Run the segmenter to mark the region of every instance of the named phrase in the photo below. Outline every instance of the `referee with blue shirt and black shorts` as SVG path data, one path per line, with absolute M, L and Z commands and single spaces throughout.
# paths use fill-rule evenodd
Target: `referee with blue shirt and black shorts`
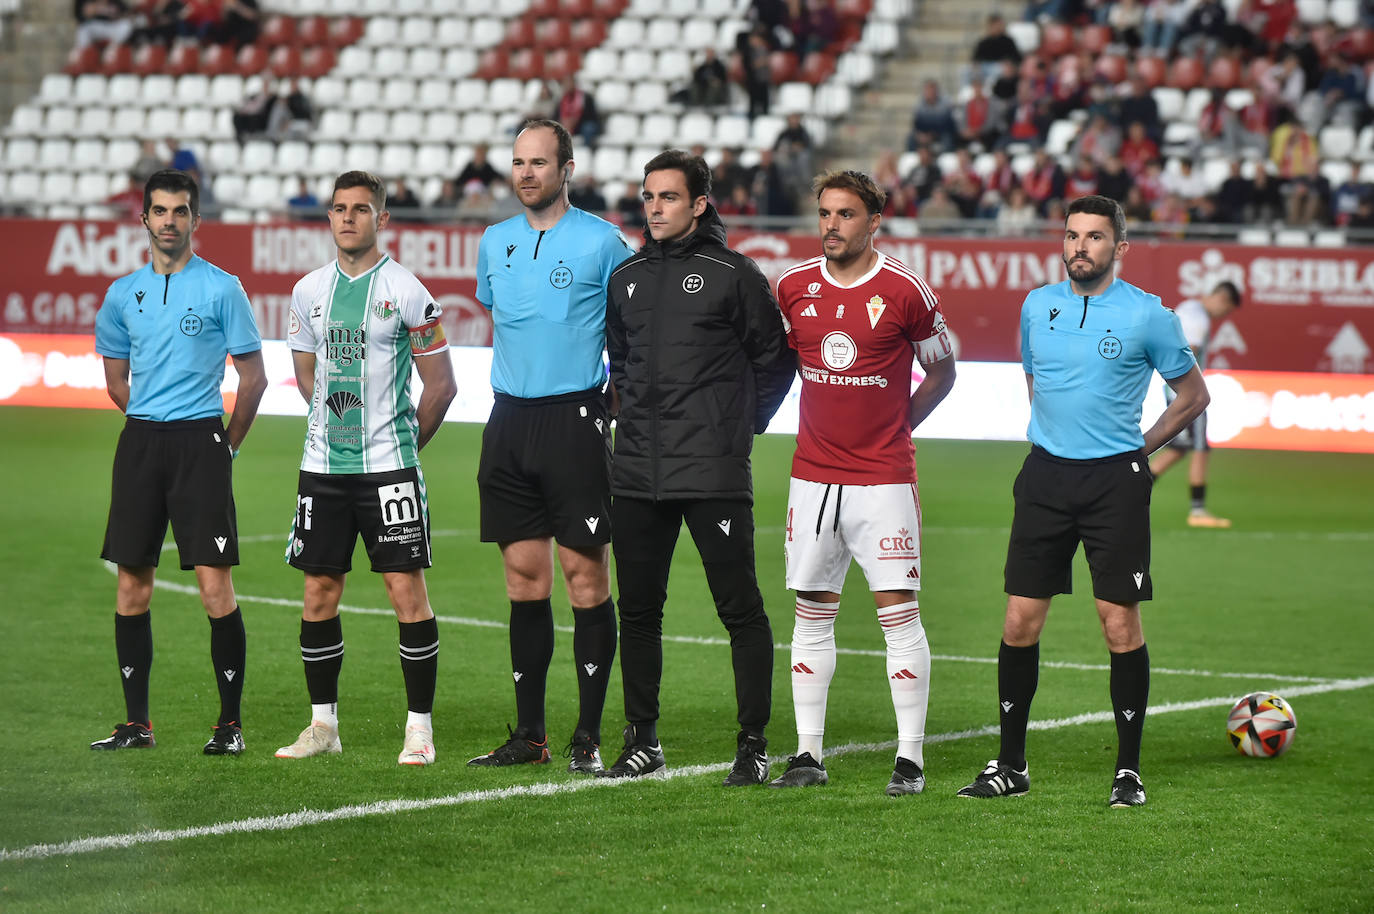
M 220 716 L 203 753 L 210 755 L 238 755 L 243 749 L 240 711 L 246 650 L 244 627 L 233 589 L 230 567 L 239 563 L 231 464 L 253 421 L 267 385 L 259 335 L 250 304 L 239 279 L 192 253 L 192 237 L 200 222 L 198 185 L 187 173 L 165 169 L 152 175 L 144 189 L 142 221 L 150 236 L 150 264 L 112 283 L 96 319 L 96 352 L 102 356 L 108 394 L 127 417 L 114 457 L 110 508 L 102 557 L 118 566 L 115 642 L 126 706 L 126 722 L 90 747 L 101 751 L 155 746 L 149 711 L 149 682 L 153 653 L 150 606 L 156 568 L 170 519 L 183 571 L 193 568 L 211 629 L 211 653 L 220 699 Z M 224 424 L 221 392 L 227 355 L 238 373 L 237 397 L 227 428 Z
M 494 335 L 491 381 L 496 401 L 484 432 L 478 476 L 481 540 L 500 544 L 510 609 L 510 644 L 518 722 L 507 741 L 488 754 L 471 759 L 469 765 L 498 766 L 545 763 L 550 759 L 545 719 L 545 687 L 555 644 L 551 603 L 554 541 L 573 611 L 573 648 L 579 691 L 579 719 L 567 748 L 570 773 L 593 774 L 603 768 L 599 752 L 601 719 L 617 641 L 616 616 L 609 585 L 610 497 L 610 391 L 604 364 L 606 287 L 610 274 L 633 250 L 616 226 L 570 205 L 567 191 L 574 168 L 571 137 L 563 125 L 550 119 L 525 122 L 513 146 L 511 182 L 525 212 L 486 229 L 479 245 L 476 298 L 493 313 Z
M 1038 683 L 1039 639 L 1054 595 L 1072 592 L 1071 561 L 1081 541 L 1090 569 L 1096 606 L 1110 655 L 1110 694 L 1119 743 L 1109 805 L 1118 809 L 1146 803 L 1139 761 L 1149 682 L 1149 660 L 1141 625 L 1139 603 L 1151 598 L 1149 504 L 1153 482 L 1146 457 L 1174 437 L 1205 409 L 1210 397 L 1177 318 L 1157 297 L 1115 277 L 1116 268 L 1129 250 L 1124 213 L 1117 201 L 1097 195 L 1075 199 L 1067 208 L 1063 252 L 1068 280 L 1031 291 L 1023 303 L 1020 324 L 1022 359 L 1032 409 L 1028 435 L 1032 448 L 1013 486 L 1015 507 L 1005 572 L 1008 601 L 998 665 L 1001 746 L 998 755 L 958 796 L 982 798 L 1023 795 L 1029 791 L 1026 739 L 1030 706 Z M 1143 436 L 1140 427 L 1143 401 L 1153 372 L 1157 371 L 1178 395 Z

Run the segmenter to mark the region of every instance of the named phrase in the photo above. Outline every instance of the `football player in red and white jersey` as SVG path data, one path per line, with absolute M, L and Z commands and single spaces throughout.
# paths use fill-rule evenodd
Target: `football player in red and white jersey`
M 790 269 L 778 280 L 778 298 L 791 346 L 797 351 L 802 379 L 799 432 L 790 481 L 785 549 L 787 586 L 797 591 L 792 657 L 792 680 L 799 749 L 773 787 L 821 785 L 829 780 L 821 760 L 827 696 L 836 661 L 834 624 L 850 559 L 858 561 L 872 590 L 887 646 L 887 671 L 898 727 L 898 751 L 888 795 L 918 794 L 924 786 L 923 744 L 929 691 L 930 652 L 916 599 L 920 584 L 920 515 L 912 431 L 947 395 L 955 381 L 955 360 L 937 296 L 921 277 L 872 246 L 887 195 L 869 176 L 853 170 L 824 173 L 814 180 L 823 253 Z M 912 392 L 913 358 L 919 361 L 925 376 Z

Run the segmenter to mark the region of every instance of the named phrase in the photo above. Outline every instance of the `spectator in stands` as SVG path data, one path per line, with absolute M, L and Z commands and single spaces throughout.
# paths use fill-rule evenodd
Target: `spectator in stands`
M 1231 223 L 1242 223 L 1245 217 L 1245 208 L 1253 191 L 1253 183 L 1243 175 L 1242 162 L 1239 158 L 1232 158 L 1229 163 L 1229 173 L 1220 186 L 1214 196 L 1216 202 L 1219 221 Z
M 731 198 L 734 186 L 743 186 L 749 191 L 752 179 L 748 169 L 739 162 L 740 150 L 726 146 L 721 150 L 719 160 L 712 171 L 712 183 L 713 191 L 717 196 L 717 201 Z M 637 191 L 634 195 L 638 206 L 642 211 L 642 202 Z
M 1138 223 L 1151 221 L 1151 205 L 1146 199 L 1140 187 L 1136 184 L 1128 190 L 1123 207 L 1128 221 Z
M 594 97 L 584 89 L 577 85 L 574 77 L 570 75 L 564 78 L 560 84 L 561 93 L 551 117 L 562 124 L 572 135 L 577 137 L 588 146 L 594 145 L 603 128 Z
M 1074 168 L 1065 176 L 1064 197 L 1071 200 L 1086 196 L 1099 195 L 1099 181 L 1098 168 L 1090 158 L 1080 157 L 1075 160 Z
M 771 149 L 766 148 L 760 151 L 759 162 L 752 175 L 752 195 L 760 215 L 771 216 L 792 216 L 797 212 L 792 186 L 785 171 L 779 166 Z
M 221 8 L 218 0 L 182 0 L 179 16 L 179 34 L 183 37 L 201 43 L 209 42 L 221 27 Z
M 1087 159 L 1095 163 L 1102 163 L 1120 151 L 1122 140 L 1121 132 L 1108 122 L 1104 115 L 1093 116 L 1072 143 L 1070 154 L 1075 159 Z
M 1154 207 L 1151 214 L 1151 221 L 1160 226 L 1185 226 L 1189 220 L 1189 208 L 1187 204 L 1178 194 L 1169 192 Z M 1183 232 L 1176 233 L 1181 237 Z
M 1141 73 L 1135 73 L 1130 80 L 1130 91 L 1121 100 L 1119 110 L 1121 123 L 1139 122 L 1144 126 L 1146 134 L 1157 142 L 1162 138 L 1162 125 L 1157 104 L 1153 96 L 1149 83 Z
M 917 148 L 917 160 L 908 173 L 902 178 L 901 183 L 911 187 L 918 205 L 922 205 L 929 198 L 935 187 L 939 186 L 943 179 L 942 173 L 932 149 L 929 145 L 923 145 Z M 880 183 L 891 197 L 892 188 Z
M 461 185 L 461 197 L 456 208 L 456 218 L 461 222 L 470 224 L 481 222 L 489 224 L 498 220 L 494 217 L 495 209 L 495 201 L 491 188 L 479 180 L 474 178 Z
M 1119 155 L 1110 155 L 1098 173 L 1098 193 L 1124 204 L 1128 193 L 1134 182 L 1131 176 L 1125 169 L 1124 164 Z
M 484 190 L 488 190 L 494 182 L 502 181 L 503 177 L 488 161 L 489 146 L 485 143 L 478 143 L 473 148 L 472 157 L 460 172 L 455 180 L 455 184 L 462 190 L 463 196 L 467 195 L 470 182 L 475 181 L 479 183 Z
M 1171 56 L 1190 11 L 1191 0 L 1153 0 L 1146 9 L 1142 41 L 1142 51 L 1163 57 Z
M 1136 184 L 1140 189 L 1145 200 L 1152 208 L 1162 200 L 1166 193 L 1163 175 L 1164 169 L 1164 161 L 1158 157 L 1146 162 L 1141 172 L 1135 176 Z
M 106 199 L 105 203 L 115 209 L 117 217 L 122 218 L 127 215 L 134 215 L 141 218 L 143 201 L 143 184 L 138 181 L 136 175 L 129 174 L 129 183 L 126 188 L 112 195 Z
M 270 78 L 257 77 L 257 84 L 250 82 L 248 93 L 232 115 L 232 121 L 237 141 L 242 145 L 248 137 L 266 134 L 277 97 L 273 91 Z
M 641 187 L 639 183 L 632 181 L 626 183 L 624 191 L 615 204 L 614 217 L 626 232 L 642 231 L 647 225 L 644 214 L 644 205 L 641 193 Z M 748 187 L 747 183 L 743 185 L 747 192 Z
M 1260 91 L 1275 100 L 1276 104 L 1297 112 L 1306 92 L 1307 79 L 1297 54 L 1289 51 L 1260 75 L 1257 81 L 1257 86 Z
M 1279 108 L 1274 97 L 1260 92 L 1238 112 L 1237 141 L 1241 150 L 1266 158 L 1269 151 L 1269 137 L 1278 122 Z
M 261 29 L 261 13 L 258 0 L 223 0 L 220 23 L 213 36 L 214 40 L 219 43 L 229 45 L 236 48 L 256 41 Z
M 1004 201 L 1008 200 L 1012 189 L 1020 186 L 1020 180 L 1011 164 L 1010 159 L 1005 150 L 998 150 L 992 153 L 992 163 L 984 177 L 985 186 L 990 189 L 996 191 Z
M 931 197 L 920 207 L 919 216 L 924 221 L 952 221 L 964 218 L 959 206 L 953 201 L 944 186 L 939 186 L 933 191 Z
M 956 114 L 956 121 L 959 145 L 966 147 L 975 143 L 984 148 L 990 148 L 1004 131 L 1006 124 L 1001 119 L 994 117 L 994 107 L 985 93 L 982 82 L 974 82 L 969 89 L 969 98 L 959 108 Z
M 155 140 L 142 140 L 140 156 L 131 170 L 131 178 L 132 182 L 141 186 L 155 173 L 169 167 L 168 160 L 164 155 Z
M 301 87 L 299 78 L 292 77 L 281 94 L 274 99 L 270 112 L 267 133 L 273 140 L 280 141 L 286 139 L 307 139 L 313 131 L 314 121 L 314 106 L 310 98 Z
M 1240 141 L 1239 121 L 1234 109 L 1226 103 L 1227 91 L 1220 88 L 1213 88 L 1210 92 L 1209 100 L 1200 113 L 1198 123 L 1198 134 L 1199 145 L 1204 148 L 1223 151 L 1228 155 L 1233 155 L 1238 152 Z
M 873 181 L 881 188 L 890 194 L 904 181 L 900 173 L 897 154 L 891 150 L 882 150 L 876 160 L 871 173 Z
M 1374 229 L 1374 195 L 1365 195 L 1360 201 L 1356 212 L 1352 215 L 1347 223 L 1347 228 L 1369 231 Z
M 801 28 L 794 24 L 793 32 L 796 37 L 795 48 L 800 60 L 804 60 L 808 55 L 818 51 L 824 51 L 836 42 L 839 36 L 839 21 L 833 0 L 805 0 L 797 5 L 802 8 Z
M 749 189 L 745 184 L 734 184 L 730 196 L 724 201 L 717 205 L 717 211 L 722 215 L 729 215 L 752 216 L 757 215 L 758 211 L 757 207 L 750 196 Z
M 1316 140 L 1298 120 L 1281 111 L 1280 122 L 1270 137 L 1270 160 L 1277 168 L 1277 175 L 1284 180 L 1308 173 L 1313 164 L 1319 162 L 1319 151 Z
M 1048 210 L 1050 200 L 1059 200 L 1064 196 L 1066 176 L 1060 164 L 1043 147 L 1036 150 L 1031 168 L 1023 177 L 1022 184 L 1028 196 L 1046 218 L 1053 222 L 1054 218 Z
M 748 97 L 748 116 L 751 120 L 760 115 L 765 115 L 769 112 L 772 77 L 770 58 L 772 48 L 770 44 L 766 27 L 761 23 L 746 33 L 741 33 L 742 40 L 739 44 L 739 53 L 745 91 Z
M 1117 0 L 1108 6 L 1105 21 L 1112 28 L 1114 42 L 1124 45 L 1134 50 L 1141 48 L 1146 18 L 1146 6 L 1134 0 Z
M 455 212 L 462 199 L 461 191 L 456 181 L 451 178 L 447 178 L 442 181 L 438 195 L 426 205 L 429 209 L 437 212 L 434 221 L 444 222 L 451 213 Z
M 1199 198 L 1207 196 L 1210 188 L 1203 174 L 1195 168 L 1195 164 L 1192 158 L 1184 156 L 1177 159 L 1177 171 L 1166 170 L 1163 177 L 1165 192 L 1179 197 L 1185 207 L 1191 209 Z
M 1178 50 L 1181 55 L 1214 55 L 1228 37 L 1228 26 L 1226 9 L 1219 0 L 1196 0 L 1178 33 Z
M 716 107 L 729 104 L 728 75 L 725 65 L 718 57 L 714 48 L 706 48 L 700 61 L 693 70 L 690 84 L 684 89 L 674 94 L 674 100 L 686 104 L 705 107 Z
M 74 9 L 76 22 L 75 47 L 79 49 L 98 42 L 112 42 L 118 44 L 128 41 L 136 26 L 124 0 L 76 0 Z
M 1266 168 L 1261 165 L 1256 169 L 1251 188 L 1251 192 L 1245 209 L 1243 223 L 1261 225 L 1273 223 L 1281 219 L 1284 211 L 1283 201 L 1278 186 Z
M 570 205 L 599 216 L 607 212 L 608 204 L 593 175 L 581 178 L 573 184 L 569 191 L 569 201 Z
M 1011 187 L 1005 201 L 999 209 L 996 218 L 997 234 L 1016 236 L 1028 234 L 1031 228 L 1037 223 L 1039 216 L 1023 188 L 1018 185 Z
M 1022 58 L 1022 52 L 1013 38 L 1007 34 L 1005 21 L 999 13 L 994 12 L 988 15 L 983 34 L 974 46 L 971 57 L 974 68 L 971 78 L 964 81 L 990 83 L 997 78 L 1003 61 L 1009 61 L 1014 68 L 1020 65 Z
M 915 218 L 918 214 L 919 208 L 914 191 L 909 185 L 899 184 L 887 197 L 882 214 L 886 218 Z
M 1034 84 L 1028 80 L 1022 80 L 1018 85 L 1017 101 L 1012 111 L 1008 128 L 1000 142 L 1004 146 L 1010 143 L 1024 143 L 1036 146 L 1043 144 L 1053 119 L 1049 97 L 1038 93 Z
M 966 149 L 959 149 L 956 154 L 954 167 L 945 176 L 941 186 L 947 191 L 951 200 L 958 208 L 963 218 L 972 218 L 976 217 L 984 191 L 982 178 L 974 168 L 971 153 Z
M 1145 125 L 1138 121 L 1128 123 L 1127 134 L 1118 151 L 1127 171 L 1137 178 L 1144 170 L 1148 162 L 1158 159 L 1159 151 L 1157 143 L 1148 135 Z
M 1346 226 L 1358 210 L 1362 200 L 1369 196 L 1373 188 L 1360 180 L 1361 162 L 1353 159 L 1349 163 L 1351 173 L 1332 191 L 1331 200 L 1332 221 L 1338 226 Z
M 1317 85 L 1316 92 L 1320 103 L 1319 124 L 1334 123 L 1356 126 L 1361 125 L 1367 120 L 1368 110 L 1365 101 L 1365 83 L 1364 72 L 1342 55 L 1333 53 L 1329 57 L 1328 65 Z
M 319 200 L 310 188 L 306 178 L 299 176 L 297 193 L 287 201 L 288 210 L 292 218 L 299 220 L 316 219 L 322 216 Z
M 1263 24 L 1257 36 L 1260 46 L 1275 51 L 1283 44 L 1296 38 L 1294 32 L 1302 29 L 1295 0 L 1256 0 L 1257 12 Z
M 1017 102 L 1020 75 L 1018 71 L 1018 65 L 1008 60 L 999 63 L 996 75 L 990 82 L 988 92 L 990 102 L 993 108 L 992 118 L 1002 125 L 1004 131 L 1009 122 L 1011 113 Z
M 1296 226 L 1308 226 L 1328 224 L 1332 191 L 1329 180 L 1321 173 L 1321 162 L 1314 159 L 1303 174 L 1296 176 L 1288 182 L 1285 215 L 1286 223 Z
M 958 135 L 958 131 L 951 104 L 945 97 L 938 81 L 929 78 L 923 83 L 920 99 L 914 111 L 912 125 L 907 141 L 907 150 L 914 150 L 921 145 L 929 144 L 942 151 L 953 148 Z
M 422 205 L 418 197 L 408 185 L 404 177 L 396 177 L 388 189 L 386 202 L 387 208 L 391 213 L 391 219 L 398 222 L 417 221 L 419 217 L 419 211 Z
M 812 158 L 812 143 L 810 134 L 802 122 L 802 115 L 794 112 L 788 115 L 787 125 L 779 134 L 774 144 L 775 158 L 789 180 L 793 199 L 800 199 L 808 194 L 814 173 Z
M 143 5 L 141 21 L 129 41 L 136 45 L 155 44 L 166 46 L 171 45 L 179 34 L 180 22 L 181 0 L 153 0 Z

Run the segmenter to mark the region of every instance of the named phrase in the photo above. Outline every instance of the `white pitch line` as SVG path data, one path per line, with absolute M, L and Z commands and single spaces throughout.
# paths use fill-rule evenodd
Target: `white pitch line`
M 1151 674 L 1234 679 L 1261 680 L 1283 683 L 1326 683 L 1336 681 L 1330 678 L 1261 672 L 1228 672 L 1160 667 L 1151 667 Z M 435 618 L 441 623 L 485 628 L 506 629 L 509 623 L 495 620 L 436 614 Z M 729 646 L 728 639 L 709 636 L 685 636 L 664 634 L 661 639 L 665 642 L 706 646 Z M 1041 667 L 1085 671 L 1110 671 L 1110 665 L 1041 660 Z M 238 594 L 237 601 L 298 608 L 301 604 L 300 600 L 284 598 Z M 394 616 L 393 609 L 355 606 L 340 603 L 340 612 L 359 615 Z M 931 659 L 947 662 L 997 664 L 997 658 L 933 654 Z M 172 581 L 155 580 L 155 587 L 183 594 L 198 595 L 197 587 Z M 871 657 L 886 657 L 885 651 L 874 649 L 836 648 L 838 654 Z M 774 644 L 775 650 L 790 651 L 790 643 L 779 642 Z M 571 633 L 575 630 L 570 626 L 554 625 L 557 631 Z M 112 572 L 116 569 L 112 563 L 104 562 L 105 567 Z
M 559 795 L 592 788 L 622 786 L 634 780 L 583 778 L 468 792 L 426 799 L 397 799 L 350 805 L 330 810 L 302 810 L 291 813 L 250 818 L 181 829 L 160 829 L 85 838 L 54 844 L 37 844 L 15 849 L 0 848 L 0 861 L 45 859 L 220 835 L 284 831 L 331 822 L 440 808 L 502 799 Z M 1285 689 L 1286 697 L 1356 690 L 1374 685 L 1374 677 L 1340 680 Z M 1231 706 L 1235 699 L 1229 696 L 1163 704 L 1148 708 L 1147 716 Z M 1108 710 L 1065 718 L 1029 722 L 1029 729 L 1040 731 L 1111 721 L 1114 715 Z M 997 735 L 997 726 L 984 727 L 927 736 L 925 742 L 930 744 Z M 878 743 L 853 743 L 829 749 L 827 757 L 895 749 L 896 740 Z M 729 762 L 669 768 L 665 778 L 681 778 L 722 771 L 730 767 Z

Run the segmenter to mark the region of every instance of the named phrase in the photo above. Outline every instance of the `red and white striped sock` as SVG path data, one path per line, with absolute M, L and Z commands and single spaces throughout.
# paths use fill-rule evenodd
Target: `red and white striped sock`
M 914 600 L 878 609 L 878 617 L 886 640 L 887 672 L 898 729 L 898 756 L 907 759 L 924 768 L 923 747 L 929 698 L 930 650 L 920 617 L 918 602 Z
M 797 597 L 791 655 L 791 677 L 798 742 L 798 755 L 809 752 L 817 761 L 821 761 L 828 691 L 836 666 L 836 653 L 834 625 L 839 603 L 820 603 Z

